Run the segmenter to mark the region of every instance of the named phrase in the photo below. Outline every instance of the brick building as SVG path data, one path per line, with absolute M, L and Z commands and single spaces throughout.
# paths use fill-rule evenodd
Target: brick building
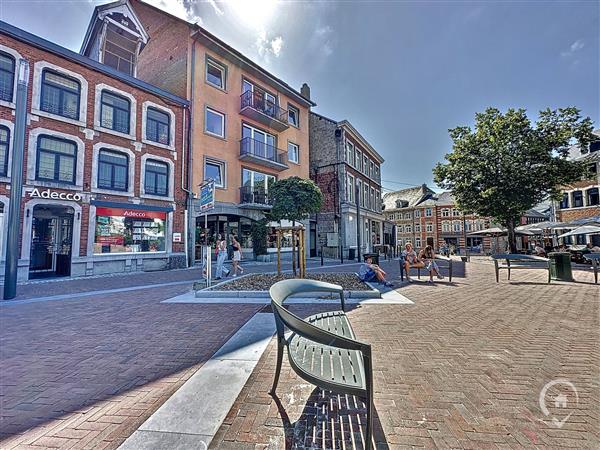
M 212 179 L 216 185 L 216 207 L 208 216 L 208 240 L 212 242 L 218 233 L 228 236 L 233 233 L 241 243 L 243 252 L 252 253 L 251 223 L 263 217 L 271 202 L 269 187 L 275 180 L 292 176 L 309 178 L 309 109 L 315 104 L 311 101 L 308 86 L 304 85 L 301 91 L 296 90 L 203 28 L 175 17 L 162 10 L 137 0 L 130 0 L 97 8 L 94 20 L 99 21 L 110 10 L 117 12 L 130 9 L 142 26 L 148 38 L 137 59 L 137 77 L 190 100 L 191 116 L 190 142 L 192 149 L 188 166 L 191 190 L 196 197 L 189 206 L 190 226 L 190 241 L 204 242 L 204 213 L 200 212 L 198 195 L 200 184 Z M 268 243 L 269 251 L 274 252 L 275 234 L 270 234 Z M 93 30 L 102 33 L 102 25 L 93 25 Z M 290 237 L 284 238 L 284 247 Z
M 600 197 L 599 193 L 600 185 L 600 139 L 589 144 L 589 148 L 582 148 L 578 145 L 575 145 L 570 148 L 569 155 L 571 159 L 584 162 L 588 167 L 590 176 L 583 179 L 563 188 L 563 199 L 558 203 L 557 214 L 558 220 L 562 222 L 584 221 L 588 219 L 600 222 Z M 574 243 L 583 244 L 591 241 L 595 245 L 600 245 L 600 236 L 586 236 L 582 235 L 574 238 Z M 593 132 L 600 137 L 600 129 Z
M 338 258 L 341 250 L 346 258 L 356 253 L 358 245 L 357 238 L 360 229 L 361 253 L 372 251 L 374 246 L 384 244 L 384 218 L 382 213 L 381 190 L 381 164 L 385 161 L 357 130 L 346 120 L 339 122 L 315 113 L 310 113 L 310 159 L 311 177 L 324 193 L 325 201 L 322 210 L 315 218 L 315 226 L 318 240 L 323 246 L 324 256 Z M 357 227 L 357 199 L 359 204 L 361 225 Z
M 397 245 L 401 248 L 407 243 L 412 243 L 417 250 L 431 244 L 437 252 L 443 246 L 453 246 L 458 249 L 465 249 L 465 239 L 470 252 L 485 252 L 490 250 L 492 243 L 489 237 L 469 236 L 469 233 L 489 228 L 490 224 L 489 219 L 469 214 L 464 214 L 457 209 L 453 198 L 450 192 L 437 193 L 423 184 L 422 186 L 386 193 L 383 198 L 385 218 L 396 224 L 396 233 Z
M 53 276 L 79 276 L 185 266 L 184 232 L 185 194 L 181 187 L 187 107 L 186 100 L 133 77 L 118 60 L 100 62 L 67 49 L 0 21 L 0 205 L 3 242 L 6 238 L 5 220 L 8 212 L 16 101 L 16 75 L 23 59 L 30 65 L 23 172 L 24 188 L 21 206 L 22 228 L 18 274 L 20 280 Z M 123 16 L 112 16 L 110 20 L 115 32 L 103 42 L 106 56 L 111 46 L 117 46 L 125 39 L 137 39 L 138 50 L 145 40 L 144 32 Z M 3 260 L 6 249 L 2 248 Z

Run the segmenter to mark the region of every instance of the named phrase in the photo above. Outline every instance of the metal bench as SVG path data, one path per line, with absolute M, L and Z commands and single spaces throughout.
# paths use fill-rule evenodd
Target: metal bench
M 542 267 L 548 271 L 548 284 L 551 280 L 551 277 L 549 259 L 533 255 L 517 254 L 497 254 L 491 256 L 494 261 L 496 282 L 499 282 L 499 274 L 500 270 L 506 269 L 508 274 L 508 280 L 510 280 L 511 274 L 511 270 L 539 268 Z M 500 264 L 501 259 L 505 261 L 505 264 Z M 517 265 L 511 264 L 512 263 L 517 263 Z
M 448 263 L 447 267 L 448 269 L 448 274 L 449 282 L 452 282 L 453 266 L 453 260 L 449 257 L 444 256 L 440 255 L 436 255 L 435 260 L 440 261 L 444 261 Z M 405 258 L 401 255 L 399 259 L 400 269 L 400 275 L 401 281 L 404 281 L 404 277 L 409 274 L 405 274 L 405 267 L 404 269 Z M 417 273 L 418 279 L 420 279 L 421 273 L 421 269 L 426 270 L 425 268 L 417 268 Z
M 598 284 L 598 271 L 600 264 L 600 253 L 589 253 L 583 255 L 584 258 L 591 261 L 592 263 L 593 270 L 594 274 L 595 284 Z
M 275 394 L 281 370 L 284 348 L 286 348 L 290 365 L 297 375 L 314 385 L 323 389 L 365 398 L 367 407 L 366 448 L 371 449 L 373 423 L 373 386 L 371 346 L 356 339 L 348 319 L 344 311 L 344 299 L 343 288 L 338 285 L 311 280 L 299 279 L 291 279 L 275 283 L 270 289 L 271 303 L 276 322 L 278 350 L 275 376 L 270 393 Z M 327 292 L 340 295 L 342 311 L 322 312 L 303 319 L 284 309 L 283 303 L 289 297 L 296 294 L 304 294 L 311 292 Z M 290 329 L 291 333 L 286 339 L 285 328 Z

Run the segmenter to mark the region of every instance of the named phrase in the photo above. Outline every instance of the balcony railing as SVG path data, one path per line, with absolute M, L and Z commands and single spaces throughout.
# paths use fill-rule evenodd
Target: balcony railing
M 247 137 L 240 140 L 240 160 L 247 160 L 273 168 L 277 170 L 283 170 L 288 168 L 286 158 L 285 152 L 273 146 L 261 141 Z
M 254 91 L 246 91 L 241 96 L 241 103 L 240 112 L 249 117 L 273 128 L 279 131 L 283 131 L 289 127 L 288 120 L 288 112 L 273 102 L 266 99 L 264 92 L 255 89 Z
M 240 189 L 240 204 L 250 206 L 254 206 L 260 208 L 270 207 L 272 205 L 272 201 L 266 190 L 262 187 L 242 186 Z

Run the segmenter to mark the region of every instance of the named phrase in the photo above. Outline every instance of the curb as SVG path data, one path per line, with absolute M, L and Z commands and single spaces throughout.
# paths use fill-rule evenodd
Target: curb
M 195 297 L 198 298 L 270 298 L 269 291 L 223 291 L 208 289 L 195 290 Z M 354 291 L 344 291 L 345 297 L 346 298 L 366 299 L 381 298 L 381 292 L 377 289 L 370 289 L 372 290 Z M 307 295 L 298 295 L 290 297 L 291 298 L 296 297 L 305 298 Z

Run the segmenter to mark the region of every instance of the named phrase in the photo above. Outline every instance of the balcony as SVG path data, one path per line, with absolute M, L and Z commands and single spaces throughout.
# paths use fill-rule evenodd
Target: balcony
M 244 208 L 251 209 L 255 209 L 266 210 L 271 208 L 272 201 L 268 194 L 263 187 L 244 186 L 240 188 L 240 206 Z
M 265 99 L 264 92 L 256 90 L 254 91 L 246 91 L 241 96 L 241 106 L 240 113 L 279 132 L 286 130 L 289 126 L 287 109 L 286 111 L 274 103 Z
M 258 164 L 280 171 L 284 170 L 288 168 L 285 152 L 261 141 L 260 141 L 247 137 L 240 140 L 240 160 Z

